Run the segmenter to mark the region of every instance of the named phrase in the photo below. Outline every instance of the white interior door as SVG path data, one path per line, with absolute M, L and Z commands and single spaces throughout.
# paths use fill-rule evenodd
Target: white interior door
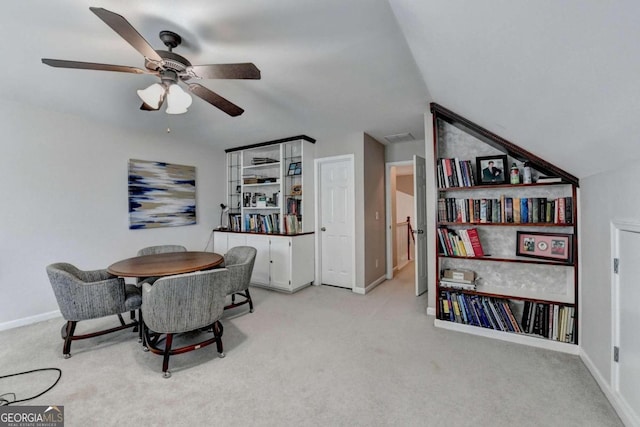
M 415 282 L 416 296 L 420 295 L 427 291 L 427 239 L 425 231 L 427 227 L 426 196 L 426 163 L 424 158 L 419 156 L 414 155 L 413 159 L 414 165 L 414 197 L 415 227 L 414 231 L 415 241 Z
M 319 193 L 317 199 L 319 203 L 318 227 L 320 251 L 320 283 L 352 289 L 354 285 L 353 273 L 355 268 L 354 245 L 354 223 L 353 160 L 349 157 L 341 157 L 334 159 L 318 159 L 317 165 Z
M 640 277 L 640 230 L 621 230 L 617 233 L 618 239 L 618 260 L 619 258 L 617 281 L 614 285 L 615 289 L 614 296 L 614 327 L 616 331 L 614 335 L 614 343 L 619 349 L 619 360 L 614 365 L 614 387 L 625 407 L 625 412 L 629 412 L 629 417 L 640 423 L 640 392 L 638 388 L 640 384 L 640 335 L 637 330 L 640 320 Z

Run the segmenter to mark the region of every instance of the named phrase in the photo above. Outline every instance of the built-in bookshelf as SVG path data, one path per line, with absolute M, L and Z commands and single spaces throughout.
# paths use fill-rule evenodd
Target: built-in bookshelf
M 574 353 L 578 339 L 578 260 L 577 195 L 578 179 L 560 168 L 433 102 L 432 107 L 434 134 L 434 170 L 437 194 L 435 242 L 436 326 L 501 339 Z
M 313 231 L 313 164 L 315 140 L 304 135 L 227 149 L 227 200 L 229 209 L 227 227 L 228 231 L 294 235 Z

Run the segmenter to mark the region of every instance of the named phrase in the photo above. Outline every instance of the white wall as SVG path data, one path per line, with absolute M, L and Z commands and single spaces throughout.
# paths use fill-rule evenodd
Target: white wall
M 618 170 L 582 178 L 580 182 L 580 217 L 581 313 L 580 343 L 583 352 L 591 362 L 607 385 L 611 386 L 611 354 L 613 342 L 612 338 L 611 283 L 612 254 L 610 225 L 613 220 L 640 223 L 640 200 L 637 196 L 637 180 L 640 173 L 640 167 L 628 165 Z
M 68 261 L 83 269 L 105 268 L 115 261 L 135 255 L 139 247 L 166 243 L 181 244 L 192 250 L 204 250 L 211 230 L 219 221 L 219 203 L 224 201 L 223 175 L 225 160 L 224 151 L 182 140 L 178 133 L 167 134 L 163 129 L 143 134 L 137 134 L 57 113 L 6 103 L 0 106 L 0 122 L 2 126 L 0 173 L 2 185 L 2 208 L 0 214 L 2 250 L 0 254 L 0 330 L 49 317 L 58 310 L 44 267 L 53 262 Z M 127 162 L 131 158 L 168 162 L 195 166 L 197 191 L 197 225 L 143 230 L 128 230 Z

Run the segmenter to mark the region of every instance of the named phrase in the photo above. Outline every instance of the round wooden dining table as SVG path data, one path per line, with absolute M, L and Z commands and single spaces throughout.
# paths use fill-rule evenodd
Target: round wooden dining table
M 185 252 L 175 252 L 138 256 L 122 260 L 110 265 L 107 269 L 108 272 L 116 276 L 123 277 L 136 277 L 140 278 L 151 277 L 159 277 L 185 273 L 214 268 L 222 263 L 224 259 L 222 255 L 211 252 L 204 252 L 189 251 Z

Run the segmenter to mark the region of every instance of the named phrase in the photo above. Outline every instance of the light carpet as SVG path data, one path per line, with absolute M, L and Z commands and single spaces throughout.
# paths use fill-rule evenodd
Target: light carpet
M 142 350 L 134 332 L 123 331 L 93 339 L 73 342 L 71 359 L 62 359 L 61 318 L 0 333 L 0 375 L 53 366 L 63 370 L 61 381 L 50 391 L 25 405 L 64 405 L 66 427 L 131 425 L 168 426 L 220 425 L 231 426 L 618 426 L 623 425 L 581 360 L 576 356 L 434 328 L 433 317 L 426 315 L 426 296 L 415 297 L 412 264 L 392 280 L 386 281 L 365 296 L 343 289 L 314 285 L 292 295 L 252 287 L 256 312 L 249 314 L 247 305 L 226 313 L 223 319 L 225 359 L 217 358 L 215 345 L 170 358 L 171 379 L 161 377 L 161 357 Z M 56 374 L 48 372 L 0 380 L 0 394 L 15 392 L 18 400 L 39 393 L 55 380 Z M 93 323 L 103 325 L 116 321 L 115 317 Z

